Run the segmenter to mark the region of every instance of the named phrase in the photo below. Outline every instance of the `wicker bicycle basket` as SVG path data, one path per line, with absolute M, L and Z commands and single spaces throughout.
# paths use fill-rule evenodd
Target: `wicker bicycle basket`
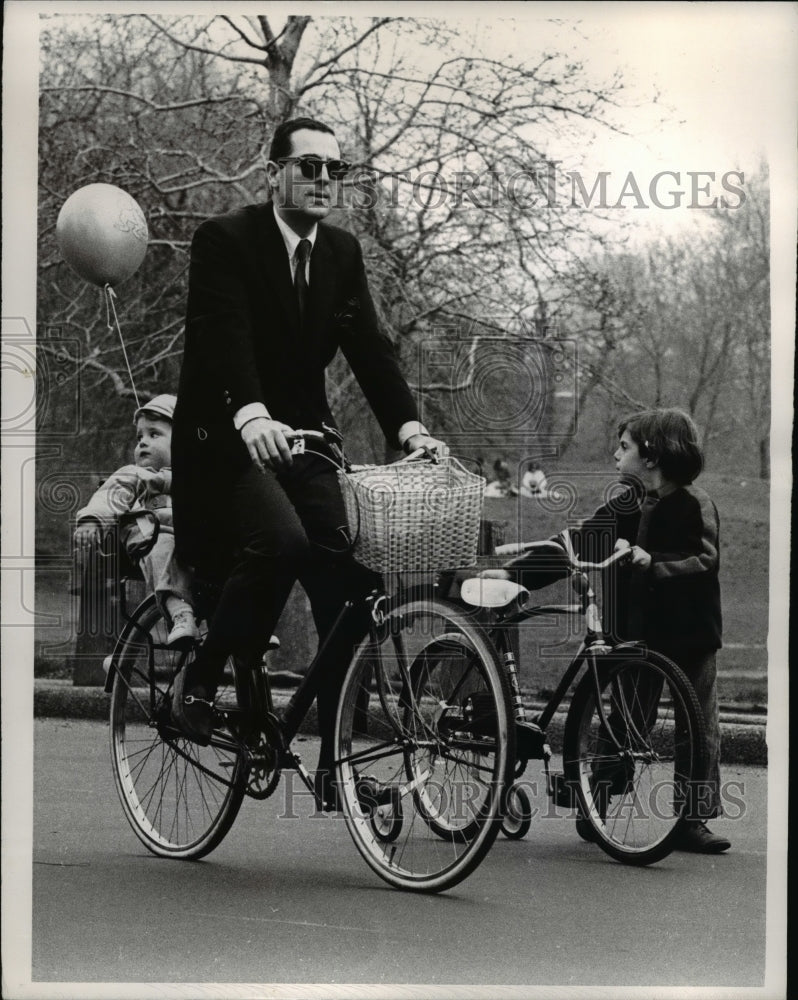
M 428 462 L 401 462 L 386 466 L 366 466 L 347 473 L 339 472 L 351 535 L 355 539 L 354 556 L 360 563 L 382 574 L 401 572 L 421 572 L 474 563 L 476 559 L 485 485 L 484 479 L 468 471 L 454 458 L 448 457 L 435 464 Z

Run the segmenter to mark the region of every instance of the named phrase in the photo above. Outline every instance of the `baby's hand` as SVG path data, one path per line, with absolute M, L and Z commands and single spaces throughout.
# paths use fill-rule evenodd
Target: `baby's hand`
M 78 549 L 82 549 L 99 546 L 101 539 L 101 533 L 99 525 L 96 522 L 88 521 L 77 526 L 74 535 L 74 543 Z
M 167 491 L 169 488 L 171 477 L 167 470 L 160 470 L 156 471 L 149 468 L 139 468 L 138 473 L 139 481 L 144 487 L 145 495 L 150 496 L 158 495 Z

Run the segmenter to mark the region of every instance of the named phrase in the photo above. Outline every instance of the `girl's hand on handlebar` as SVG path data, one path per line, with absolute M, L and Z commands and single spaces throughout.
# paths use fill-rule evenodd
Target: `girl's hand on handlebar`
M 291 446 L 288 439 L 293 433 L 293 429 L 282 422 L 263 417 L 257 417 L 246 422 L 241 429 L 241 436 L 254 464 L 262 471 L 267 467 L 277 469 L 290 466 L 292 462 Z
M 639 546 L 635 545 L 631 547 L 631 562 L 632 566 L 643 571 L 647 571 L 650 567 L 652 562 L 652 557 L 648 552 Z
M 621 538 L 616 542 L 615 551 L 628 551 L 629 555 L 628 560 L 631 565 L 644 571 L 648 570 L 651 565 L 652 559 L 650 554 L 640 546 L 630 544 L 628 540 Z

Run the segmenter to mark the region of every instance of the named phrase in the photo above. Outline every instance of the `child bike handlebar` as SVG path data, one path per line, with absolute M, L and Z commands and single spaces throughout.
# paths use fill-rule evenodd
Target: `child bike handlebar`
M 622 549 L 614 552 L 604 560 L 598 562 L 580 560 L 575 553 L 568 528 L 564 530 L 552 540 L 562 546 L 573 570 L 579 572 L 589 570 L 603 570 L 617 564 L 623 563 L 630 558 L 631 548 Z M 495 548 L 495 555 L 506 556 L 520 555 L 533 550 L 540 545 L 540 542 L 517 542 L 500 545 Z

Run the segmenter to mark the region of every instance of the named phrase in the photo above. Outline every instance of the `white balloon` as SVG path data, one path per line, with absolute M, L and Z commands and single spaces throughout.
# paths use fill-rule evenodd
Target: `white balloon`
M 62 256 L 81 277 L 103 288 L 107 284 L 114 287 L 132 276 L 141 264 L 146 252 L 149 234 L 146 219 L 140 207 L 133 197 L 119 187 L 103 183 L 85 185 L 70 195 L 60 210 L 56 226 L 56 237 Z

